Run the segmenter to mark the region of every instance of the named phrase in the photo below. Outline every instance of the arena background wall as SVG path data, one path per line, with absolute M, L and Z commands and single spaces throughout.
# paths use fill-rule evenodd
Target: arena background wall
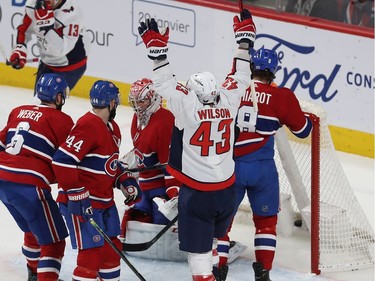
M 343 24 L 305 17 L 294 16 L 250 6 L 258 30 L 255 50 L 263 46 L 276 50 L 279 54 L 279 67 L 275 81 L 278 85 L 293 89 L 299 99 L 308 100 L 322 106 L 327 113 L 327 118 L 335 148 L 342 151 L 374 158 L 374 31 L 362 28 L 351 28 Z M 140 78 L 152 76 L 152 62 L 147 58 L 145 49 L 137 31 L 138 23 L 150 17 L 157 18 L 160 27 L 170 26 L 170 48 L 168 56 L 177 78 L 182 81 L 186 81 L 192 73 L 199 71 L 211 71 L 222 81 L 231 68 L 231 59 L 236 47 L 233 38 L 232 23 L 233 13 L 238 12 L 237 4 L 219 0 L 215 1 L 199 0 L 133 0 L 129 1 L 113 0 L 104 9 L 102 0 L 81 0 L 77 2 L 85 14 L 86 34 L 91 42 L 89 55 L 87 72 L 70 94 L 87 98 L 90 87 L 98 79 L 108 79 L 116 83 L 120 88 L 123 104 L 127 104 L 127 97 L 131 83 Z M 8 0 L 0 2 L 0 42 L 9 56 L 16 35 L 16 28 L 22 18 L 26 0 Z M 15 70 L 5 64 L 5 58 L 0 55 L 0 84 L 33 89 L 37 64 L 33 63 L 20 70 Z M 38 51 L 33 40 L 28 46 L 29 58 L 38 57 Z

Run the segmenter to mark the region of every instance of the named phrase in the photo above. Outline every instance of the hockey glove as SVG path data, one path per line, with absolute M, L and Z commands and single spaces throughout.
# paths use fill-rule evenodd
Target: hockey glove
M 119 187 L 125 197 L 124 203 L 129 206 L 131 206 L 140 201 L 142 197 L 142 192 L 135 178 L 133 177 L 129 177 L 121 183 Z
M 148 57 L 153 60 L 163 60 L 167 58 L 168 46 L 167 46 L 169 38 L 169 27 L 166 28 L 164 32 L 159 32 L 158 26 L 154 18 L 145 20 L 147 22 L 141 22 L 139 28 L 138 26 L 138 31 L 143 40 L 148 52 Z
M 37 29 L 36 32 L 41 34 L 44 36 L 49 30 L 54 28 L 54 25 L 55 21 L 53 8 L 50 3 L 50 1 L 41 0 L 37 0 L 35 5 L 34 14 L 36 22 L 35 24 Z
M 245 8 L 242 12 L 243 18 L 242 22 L 237 15 L 233 19 L 233 27 L 235 35 L 235 38 L 236 42 L 245 48 L 253 47 L 254 45 L 255 40 L 256 36 L 256 27 L 252 19 L 252 17 L 250 11 L 246 9 Z
M 129 172 L 123 171 L 123 173 L 118 176 L 116 180 L 115 185 L 117 188 L 121 190 L 125 197 L 125 199 L 124 203 L 129 206 L 131 206 L 140 201 L 142 197 L 142 192 L 133 174 Z M 119 168 L 121 169 L 125 166 L 119 165 Z
M 93 211 L 91 203 L 89 197 L 89 192 L 83 187 L 79 188 L 77 188 L 68 190 L 67 192 L 68 198 L 69 200 L 67 204 L 69 212 L 78 217 L 81 222 L 84 222 L 88 220 L 93 213 Z
M 10 63 L 14 69 L 21 69 L 25 66 L 26 62 L 27 54 L 27 49 L 25 45 L 21 44 L 17 44 L 13 49 L 10 57 L 9 60 Z

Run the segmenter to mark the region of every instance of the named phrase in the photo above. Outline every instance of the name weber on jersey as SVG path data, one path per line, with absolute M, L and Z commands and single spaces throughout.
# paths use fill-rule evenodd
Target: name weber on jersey
M 17 117 L 18 118 L 25 119 L 23 118 L 31 119 L 35 121 L 39 121 L 39 118 L 41 118 L 43 114 L 42 112 L 30 110 L 20 110 L 20 111 Z

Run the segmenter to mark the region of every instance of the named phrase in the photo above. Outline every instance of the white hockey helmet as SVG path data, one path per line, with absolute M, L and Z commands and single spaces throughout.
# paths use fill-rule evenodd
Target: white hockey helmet
M 147 125 L 151 116 L 161 105 L 161 96 L 157 94 L 154 90 L 153 84 L 152 80 L 147 78 L 143 78 L 138 80 L 131 85 L 129 96 L 129 103 L 133 109 L 136 114 L 138 119 L 139 125 L 143 126 Z M 149 105 L 147 107 L 139 105 L 139 103 L 146 102 L 149 101 Z
M 186 84 L 188 90 L 195 93 L 202 104 L 216 104 L 218 101 L 218 97 L 220 93 L 219 84 L 216 78 L 212 73 L 208 72 L 199 72 L 192 75 Z

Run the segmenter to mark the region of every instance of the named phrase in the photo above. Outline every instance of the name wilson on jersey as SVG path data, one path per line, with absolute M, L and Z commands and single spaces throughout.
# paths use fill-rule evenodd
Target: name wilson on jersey
M 198 111 L 197 112 L 200 120 L 214 119 L 218 118 L 223 119 L 228 119 L 232 118 L 230 113 L 229 109 L 225 108 L 206 108 Z

